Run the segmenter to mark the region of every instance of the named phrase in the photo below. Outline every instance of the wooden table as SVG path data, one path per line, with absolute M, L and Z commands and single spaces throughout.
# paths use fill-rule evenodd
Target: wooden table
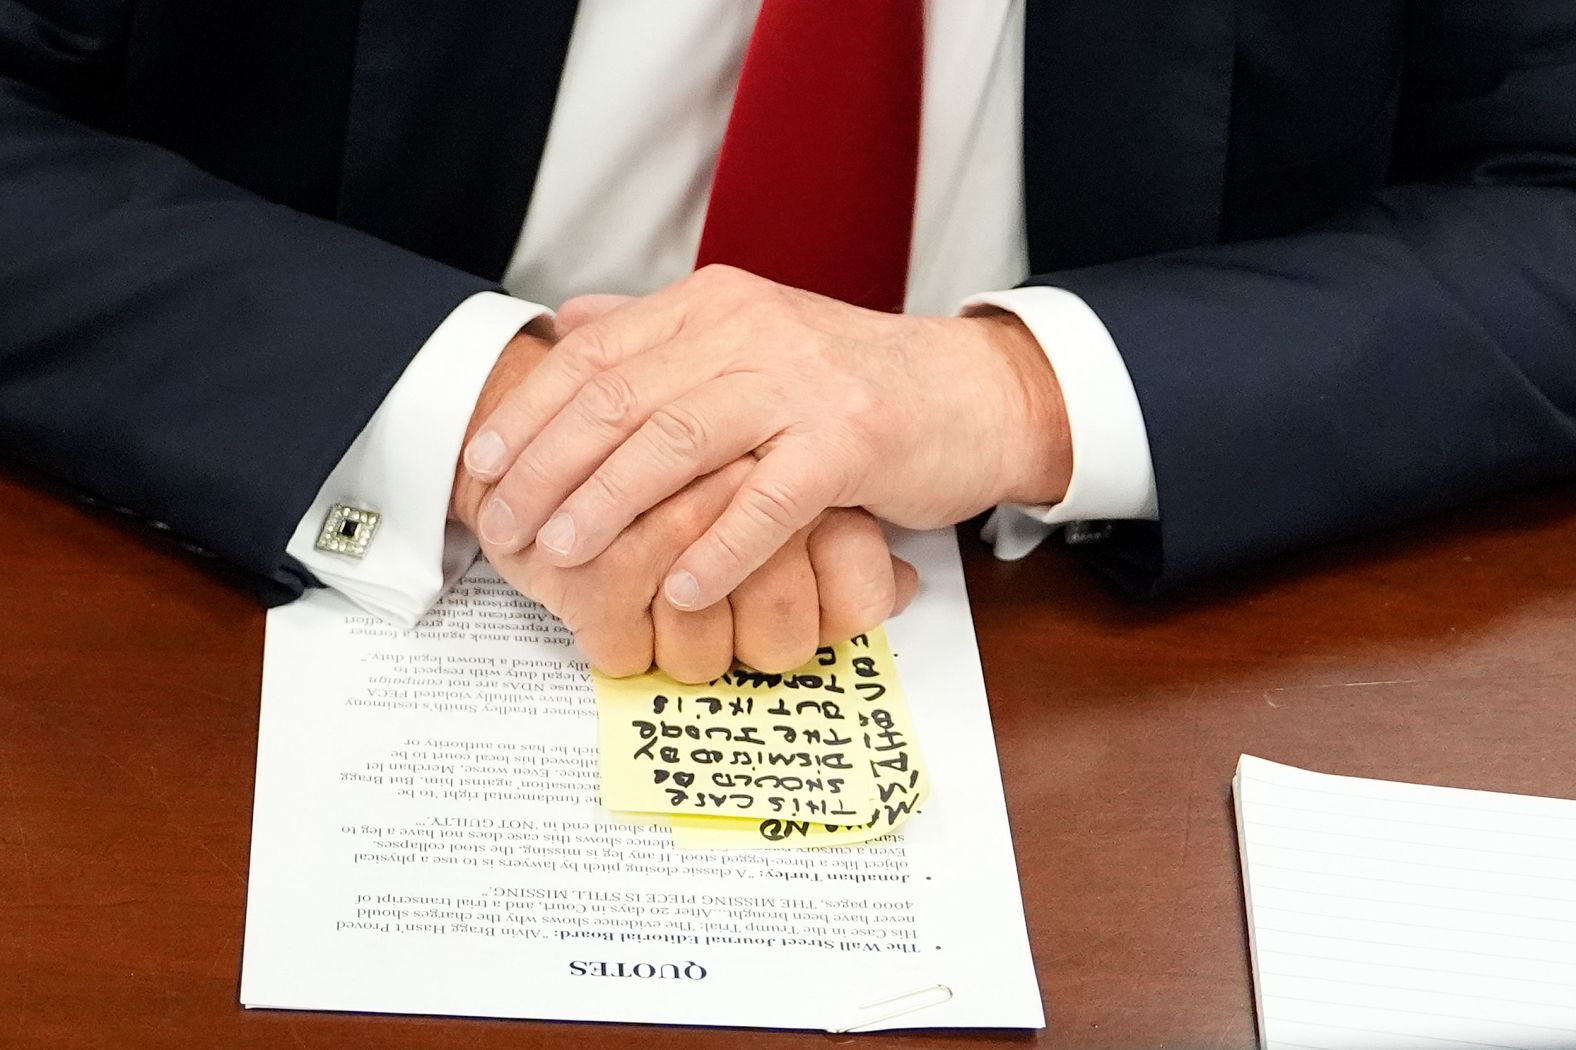
M 1000 565 L 970 536 L 965 545 L 1031 936 L 1051 1027 L 1039 1034 L 953 1033 L 846 1036 L 243 1011 L 237 1002 L 264 615 L 250 598 L 203 564 L 132 525 L 0 474 L 0 891 L 0 1047 L 361 1047 L 806 1046 L 857 1039 L 866 1046 L 1252 1047 L 1255 1035 L 1228 784 L 1239 752 L 1332 772 L 1576 797 L 1576 503 L 1567 491 L 1525 496 L 1355 545 L 1306 556 L 1157 605 L 1119 600 L 1058 549 Z

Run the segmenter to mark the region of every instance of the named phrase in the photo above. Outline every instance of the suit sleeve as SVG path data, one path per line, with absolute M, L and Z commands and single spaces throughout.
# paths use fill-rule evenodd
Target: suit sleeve
M 314 581 L 284 550 L 317 491 L 427 337 L 458 304 L 491 284 L 346 228 L 278 206 L 213 177 L 171 152 L 102 130 L 114 97 L 114 68 L 121 13 L 99 0 L 39 4 L 0 0 L 0 455 L 55 477 L 88 496 L 129 509 L 253 573 L 265 595 L 282 601 Z
M 1411 36 L 1392 182 L 1311 229 L 1282 238 L 1225 245 L 1036 277 L 1080 295 L 1106 323 L 1126 363 L 1149 431 L 1160 523 L 1115 522 L 1110 539 L 1086 549 L 1097 564 L 1134 592 L 1154 593 L 1199 576 L 1294 548 L 1319 544 L 1513 487 L 1576 476 L 1576 7 L 1561 0 L 1445 0 L 1425 6 Z

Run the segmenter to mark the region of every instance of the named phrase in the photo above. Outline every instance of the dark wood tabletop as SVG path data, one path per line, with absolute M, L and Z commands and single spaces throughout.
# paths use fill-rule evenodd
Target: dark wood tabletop
M 970 535 L 964 544 L 1029 926 L 1050 1027 L 1037 1034 L 947 1032 L 852 1036 L 246 1011 L 237 1004 L 264 614 L 224 573 L 128 520 L 80 506 L 29 481 L 0 475 L 0 1047 L 362 1047 L 803 1046 L 857 1040 L 870 1046 L 1251 1047 L 1256 1039 L 1228 783 L 1240 752 L 1330 772 L 1576 798 L 1576 501 L 1568 490 L 1520 496 L 1364 541 L 1292 559 L 1167 600 L 1138 604 L 1118 597 L 1058 548 L 1002 565 Z

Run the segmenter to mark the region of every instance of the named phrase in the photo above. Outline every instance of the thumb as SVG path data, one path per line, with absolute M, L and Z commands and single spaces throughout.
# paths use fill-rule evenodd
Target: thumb
M 560 335 L 597 319 L 620 306 L 633 300 L 634 296 L 606 293 L 594 293 L 574 297 L 564 302 L 557 311 L 557 327 Z

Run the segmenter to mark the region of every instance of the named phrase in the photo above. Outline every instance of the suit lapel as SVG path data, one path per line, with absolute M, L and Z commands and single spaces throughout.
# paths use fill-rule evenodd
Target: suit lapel
M 352 226 L 473 273 L 496 279 L 504 271 L 519 233 L 545 141 L 575 13 L 574 0 L 362 0 L 338 217 Z
M 1031 269 L 1038 274 L 1209 242 L 1219 237 L 1227 153 L 1236 30 L 1236 0 L 1026 0 L 1024 151 Z

